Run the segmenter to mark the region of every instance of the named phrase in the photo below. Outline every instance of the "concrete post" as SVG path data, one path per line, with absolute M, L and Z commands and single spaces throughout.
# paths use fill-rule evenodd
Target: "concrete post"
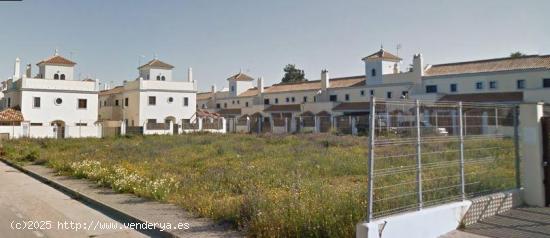
M 545 206 L 545 190 L 544 185 L 543 154 L 542 133 L 541 118 L 543 115 L 543 103 L 541 102 L 534 104 L 521 104 L 519 117 L 521 134 L 521 141 L 523 166 L 521 166 L 521 174 L 523 175 L 523 179 L 522 183 L 524 188 L 523 194 L 523 200 L 527 205 L 543 207 Z
M 250 117 L 247 116 L 246 119 L 247 133 L 248 133 L 252 132 L 250 130 Z
M 356 123 L 356 119 L 355 117 L 351 117 L 352 134 L 353 135 L 357 135 L 358 133 Z
M 171 120 L 169 123 L 169 133 L 167 134 L 172 135 L 173 135 L 173 130 L 174 124 Z
M 120 134 L 121 136 L 126 134 L 126 123 L 123 122 L 125 121 L 121 121 L 120 132 Z
M 484 135 L 489 133 L 488 128 L 488 113 L 487 111 L 483 111 L 482 113 L 481 128 L 481 133 Z
M 197 118 L 198 124 L 198 131 L 202 131 L 202 130 L 203 124 L 202 126 L 203 123 L 202 118 Z
M 315 127 L 314 131 L 315 133 L 319 133 L 320 131 L 320 127 L 319 118 L 318 116 L 314 116 L 314 123 Z
M 227 131 L 226 124 L 226 120 L 223 116 L 221 119 L 222 119 L 222 133 L 226 133 Z

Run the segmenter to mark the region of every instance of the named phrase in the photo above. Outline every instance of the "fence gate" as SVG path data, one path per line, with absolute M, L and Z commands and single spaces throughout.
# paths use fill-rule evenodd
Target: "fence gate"
M 542 117 L 541 122 L 542 126 L 543 144 L 543 165 L 545 177 L 544 181 L 545 187 L 545 194 L 546 200 L 545 198 L 545 203 L 547 206 L 550 205 L 550 117 L 548 116 L 544 116 L 546 117 Z

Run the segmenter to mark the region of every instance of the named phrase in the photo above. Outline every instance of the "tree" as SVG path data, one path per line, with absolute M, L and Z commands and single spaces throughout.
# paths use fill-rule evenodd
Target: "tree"
M 296 82 L 300 82 L 307 81 L 307 79 L 305 79 L 305 75 L 304 71 L 297 68 L 296 68 L 294 64 L 288 64 L 283 69 L 285 73 L 283 79 L 282 77 L 282 82 L 285 83 Z
M 514 52 L 510 54 L 511 59 L 512 58 L 516 58 L 526 56 L 526 54 L 521 53 L 523 52 L 518 51 L 516 52 Z

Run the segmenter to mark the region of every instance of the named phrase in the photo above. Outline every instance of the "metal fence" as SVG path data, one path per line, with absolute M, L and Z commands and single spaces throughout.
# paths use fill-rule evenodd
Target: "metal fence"
M 424 207 L 436 205 L 518 187 L 519 183 L 518 120 L 518 109 L 516 105 L 504 104 L 476 104 L 456 102 L 439 103 L 418 101 L 378 102 L 372 97 L 368 124 L 369 132 L 367 220 L 407 211 L 419 210 Z

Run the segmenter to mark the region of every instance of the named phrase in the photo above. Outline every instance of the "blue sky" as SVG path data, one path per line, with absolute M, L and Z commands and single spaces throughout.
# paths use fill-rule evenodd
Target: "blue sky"
M 289 62 L 305 70 L 307 79 L 318 79 L 322 68 L 328 69 L 332 77 L 364 74 L 361 58 L 379 49 L 381 42 L 387 50 L 394 52 L 396 44 L 401 43 L 400 56 L 404 57 L 404 65 L 409 64 L 414 53 L 423 53 L 425 62 L 431 64 L 499 57 L 503 57 L 516 50 L 531 54 L 550 54 L 550 1 L 478 0 L 446 1 L 442 0 L 424 1 L 397 0 L 391 1 L 344 0 L 340 1 L 326 0 L 206 0 L 184 1 L 99 0 L 89 1 L 63 0 L 23 0 L 23 2 L 0 2 L 0 77 L 5 79 L 13 75 L 13 61 L 18 55 L 24 64 L 36 62 L 53 54 L 55 48 L 59 48 L 61 54 L 77 62 L 77 74 L 94 76 L 105 82 L 119 83 L 136 78 L 139 55 L 144 55 L 143 63 L 157 54 L 161 60 L 175 65 L 176 80 L 185 80 L 187 67 L 192 67 L 200 90 L 206 90 L 214 83 L 220 88 L 226 85 L 226 78 L 242 69 L 253 77 L 263 76 L 267 84 L 278 83 L 283 75 L 282 68 Z

